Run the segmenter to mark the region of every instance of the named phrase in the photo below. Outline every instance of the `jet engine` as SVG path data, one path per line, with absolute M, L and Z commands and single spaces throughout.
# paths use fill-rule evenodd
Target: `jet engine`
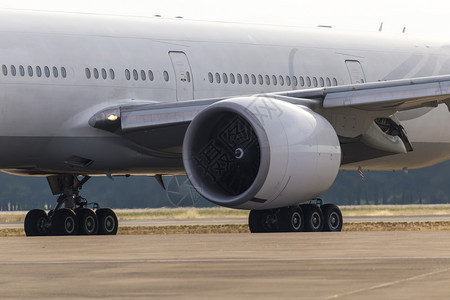
M 203 197 L 216 204 L 227 207 L 246 209 L 267 209 L 290 206 L 311 200 L 327 190 L 336 178 L 341 160 L 341 153 L 339 141 L 335 131 L 329 122 L 320 115 L 305 107 L 295 105 L 268 97 L 254 96 L 255 97 L 232 98 L 215 103 L 199 113 L 190 124 L 184 138 L 183 149 L 183 161 L 186 172 L 193 186 Z

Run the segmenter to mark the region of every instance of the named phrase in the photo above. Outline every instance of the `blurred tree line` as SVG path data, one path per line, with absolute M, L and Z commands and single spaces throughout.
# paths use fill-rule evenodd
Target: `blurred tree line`
M 364 181 L 357 171 L 341 171 L 334 184 L 322 197 L 324 202 L 342 205 L 377 204 L 433 204 L 450 203 L 450 160 L 435 166 L 418 170 L 412 170 L 407 173 L 401 172 L 364 172 Z M 164 191 L 152 177 L 118 177 L 111 180 L 105 177 L 93 177 L 84 185 L 81 195 L 90 201 L 100 203 L 102 207 L 123 208 L 152 208 L 163 207 L 196 206 L 202 207 L 214 205 L 199 196 L 189 184 L 184 176 L 165 177 L 164 182 L 168 190 Z M 28 210 L 34 208 L 52 209 L 56 203 L 57 196 L 53 196 L 45 178 L 19 177 L 0 173 L 0 210 Z

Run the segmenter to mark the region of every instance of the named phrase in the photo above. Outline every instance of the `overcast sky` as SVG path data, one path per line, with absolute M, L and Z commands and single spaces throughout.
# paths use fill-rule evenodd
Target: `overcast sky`
M 383 32 L 401 32 L 405 26 L 408 34 L 421 35 L 435 35 L 443 37 L 448 37 L 450 33 L 450 1 L 436 0 L 416 1 L 378 0 L 369 1 L 365 0 L 226 0 L 219 1 L 211 0 L 105 0 L 0 0 L 0 8 L 7 8 L 56 11 L 63 11 L 93 13 L 150 16 L 158 14 L 164 17 L 182 16 L 188 19 L 213 20 L 224 21 L 290 25 L 312 27 L 319 25 L 331 25 L 335 28 L 340 29 L 371 31 L 377 31 L 381 23 L 384 23 Z

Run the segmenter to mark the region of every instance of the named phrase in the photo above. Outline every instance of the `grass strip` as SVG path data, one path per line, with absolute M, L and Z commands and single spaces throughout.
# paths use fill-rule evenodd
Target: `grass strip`
M 248 225 L 240 224 L 229 224 L 225 225 L 193 225 L 171 226 L 156 226 L 120 227 L 118 231 L 118 235 L 159 235 L 182 234 L 210 234 L 233 233 L 249 233 Z M 345 223 L 342 232 L 357 232 L 380 231 L 429 231 L 450 230 L 450 221 L 440 221 L 438 222 L 382 222 L 350 223 Z M 24 229 L 0 229 L 0 237 L 12 237 L 25 236 Z
M 202 208 L 196 208 L 189 207 L 185 208 L 169 208 L 147 209 L 114 209 L 117 215 L 119 220 L 159 219 L 190 219 L 213 218 L 247 218 L 249 213 L 247 210 L 239 210 L 220 207 Z M 441 205 L 372 205 L 350 206 L 340 206 L 344 218 L 347 216 L 393 216 L 416 215 L 450 215 L 450 205 L 439 204 Z M 26 212 L 22 211 L 9 212 L 3 211 L 0 214 L 0 222 L 23 222 L 25 218 Z

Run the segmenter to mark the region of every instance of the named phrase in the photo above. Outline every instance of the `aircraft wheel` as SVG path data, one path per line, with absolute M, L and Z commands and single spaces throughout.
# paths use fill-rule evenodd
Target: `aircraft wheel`
M 283 209 L 281 221 L 283 222 L 283 231 L 290 232 L 299 232 L 303 231 L 305 222 L 304 219 L 304 215 L 302 210 L 300 206 L 297 206 L 293 207 L 287 207 Z
M 98 220 L 98 234 L 103 235 L 116 235 L 118 230 L 118 220 L 116 215 L 113 210 L 112 210 L 108 208 L 101 208 L 103 209 L 98 209 L 96 212 Z
M 279 231 L 279 210 L 251 210 L 249 217 L 249 228 L 252 233 L 275 232 Z
M 324 223 L 324 219 L 322 211 L 319 206 L 318 206 L 314 204 L 306 204 L 304 205 L 303 205 L 305 220 L 305 231 L 314 232 L 318 232 L 323 230 Z
M 253 210 L 251 210 L 249 216 L 249 228 L 251 233 L 259 233 L 263 232 L 261 221 L 261 211 Z
M 63 208 L 55 211 L 52 216 L 52 233 L 55 235 L 72 235 L 77 233 L 77 217 L 75 213 L 72 209 Z
M 76 213 L 78 222 L 78 233 L 82 235 L 92 235 L 97 234 L 98 230 L 98 221 L 96 213 L 93 210 L 89 208 L 81 208 L 77 210 L 76 209 Z
M 49 219 L 45 211 L 40 209 L 33 209 L 28 212 L 25 219 L 24 225 L 24 229 L 27 236 L 43 236 L 49 234 L 49 229 L 48 225 Z
M 261 223 L 263 232 L 278 232 L 280 228 L 279 227 L 279 217 L 278 210 L 264 210 L 262 211 L 261 212 Z
M 340 232 L 342 229 L 343 223 L 343 219 L 342 214 L 340 210 L 336 205 L 332 204 L 326 204 L 321 206 L 324 218 L 324 231 L 336 232 Z

